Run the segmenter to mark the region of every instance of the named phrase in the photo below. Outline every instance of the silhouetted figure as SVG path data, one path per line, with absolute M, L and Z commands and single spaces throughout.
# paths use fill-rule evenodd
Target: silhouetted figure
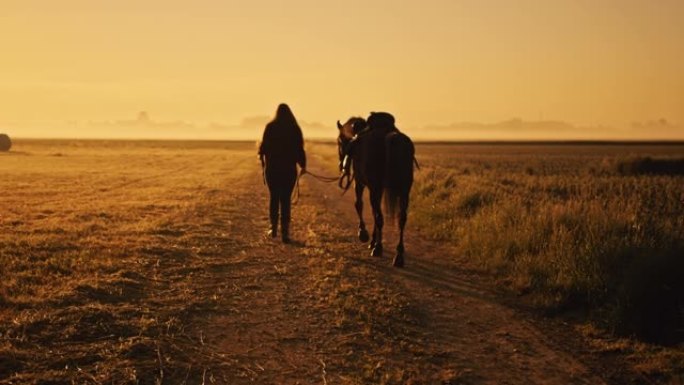
M 383 252 L 383 236 L 384 217 L 381 206 L 383 195 L 386 197 L 385 202 L 391 219 L 398 213 L 400 236 L 393 265 L 397 267 L 404 267 L 404 231 L 407 219 L 410 192 L 413 182 L 413 169 L 415 162 L 415 150 L 411 139 L 396 128 L 394 118 L 391 114 L 383 112 L 373 112 L 367 119 L 352 117 L 344 124 L 337 122 L 339 132 L 338 139 L 338 151 L 340 159 L 340 167 L 343 173 L 339 183 L 341 187 L 345 177 L 349 182 L 353 175 L 356 197 L 355 206 L 359 219 L 359 241 L 366 243 L 370 238 L 363 219 L 363 192 L 367 186 L 370 194 L 370 201 L 374 219 L 374 226 L 371 241 L 369 246 L 372 250 L 371 255 L 380 256 Z
M 282 241 L 286 243 L 290 242 L 289 235 L 289 228 L 291 216 L 291 195 L 297 179 L 297 163 L 301 168 L 301 174 L 305 173 L 306 167 L 306 157 L 304 149 L 302 132 L 290 108 L 285 104 L 279 104 L 275 118 L 266 125 L 259 149 L 260 159 L 264 168 L 264 176 L 270 192 L 270 205 L 269 210 L 271 226 L 269 233 L 273 238 L 277 237 L 277 226 L 280 213 Z

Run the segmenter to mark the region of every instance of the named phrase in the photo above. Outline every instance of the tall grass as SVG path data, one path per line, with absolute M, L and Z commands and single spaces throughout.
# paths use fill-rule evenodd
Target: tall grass
M 681 248 L 684 237 L 684 177 L 656 175 L 625 175 L 624 158 L 638 152 L 648 155 L 680 151 L 684 149 L 626 147 L 621 151 L 615 148 L 475 146 L 450 148 L 437 146 L 417 152 L 425 168 L 418 174 L 413 197 L 412 220 L 433 237 L 453 244 L 459 256 L 482 268 L 495 272 L 512 288 L 533 298 L 536 304 L 549 310 L 606 308 L 612 315 L 607 318 L 611 327 L 662 342 L 684 340 L 683 324 L 684 300 L 664 301 L 661 313 L 651 311 L 653 319 L 669 313 L 670 320 L 661 319 L 674 331 L 658 335 L 643 331 L 659 324 L 647 315 L 642 321 L 633 320 L 642 308 L 655 300 L 640 298 L 647 294 L 662 296 L 664 292 L 651 286 L 676 284 L 658 281 L 661 277 L 666 281 L 673 269 L 680 269 L 678 277 L 683 277 Z M 644 277 L 634 273 L 636 266 L 653 277 Z M 670 259 L 653 257 L 665 253 Z

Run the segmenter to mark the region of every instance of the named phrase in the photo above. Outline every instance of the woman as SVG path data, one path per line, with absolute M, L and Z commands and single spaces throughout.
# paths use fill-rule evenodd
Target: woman
M 270 217 L 271 227 L 269 233 L 273 238 L 277 237 L 277 227 L 280 210 L 281 230 L 281 236 L 284 243 L 290 243 L 289 232 L 291 205 L 291 196 L 297 177 L 297 164 L 299 164 L 303 175 L 306 171 L 306 157 L 304 149 L 302 132 L 290 108 L 285 104 L 280 104 L 277 109 L 276 116 L 265 128 L 259 150 L 259 154 L 270 195 Z

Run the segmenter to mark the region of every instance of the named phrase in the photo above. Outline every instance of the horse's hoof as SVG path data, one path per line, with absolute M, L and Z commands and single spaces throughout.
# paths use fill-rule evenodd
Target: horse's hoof
M 372 249 L 371 254 L 371 256 L 375 257 L 379 257 L 382 256 L 383 252 L 383 250 L 382 246 L 376 246 Z
M 403 268 L 404 266 L 404 261 L 403 254 L 397 254 L 394 259 L 393 264 L 393 266 L 399 268 Z
M 365 229 L 359 229 L 358 236 L 360 242 L 365 243 L 369 241 L 369 234 L 367 230 Z

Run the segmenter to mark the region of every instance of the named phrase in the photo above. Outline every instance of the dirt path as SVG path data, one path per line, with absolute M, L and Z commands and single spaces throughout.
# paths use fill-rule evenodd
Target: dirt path
M 0 295 L 0 384 L 375 384 L 602 384 L 601 378 L 577 360 L 563 337 L 553 336 L 527 313 L 505 305 L 501 297 L 489 290 L 482 278 L 456 268 L 448 249 L 423 239 L 409 221 L 406 269 L 390 267 L 396 234 L 388 230 L 384 258 L 372 258 L 355 237 L 357 223 L 350 193 L 341 198 L 337 187 L 306 177 L 302 180 L 300 203 L 294 207 L 293 244 L 284 245 L 267 237 L 267 196 L 251 144 L 225 144 L 225 148 L 200 145 L 184 152 L 174 148 L 121 144 L 108 155 L 100 155 L 104 148 L 69 149 L 67 156 L 40 156 L 54 152 L 52 143 L 36 144 L 32 160 L 10 175 L 7 191 L 19 191 L 6 199 L 0 226 L 13 236 L 0 239 L 5 299 Z M 332 161 L 314 148 L 310 153 L 311 171 L 329 175 Z M 24 177 L 40 170 L 30 184 Z M 61 185 L 59 196 L 52 190 Z
M 578 351 L 556 336 L 551 341 L 527 313 L 508 307 L 481 278 L 459 268 L 446 248 L 423 239 L 409 220 L 406 269 L 391 268 L 396 233 L 387 231 L 385 257 L 375 258 L 356 240 L 356 218 L 350 193 L 341 198 L 337 187 L 306 177 L 302 179 L 300 203 L 294 207 L 293 244 L 284 245 L 267 237 L 267 196 L 251 144 L 227 144 L 225 148 L 155 149 L 143 144 L 128 148 L 126 143 L 114 146 L 106 157 L 85 146 L 60 157 L 34 155 L 21 173 L 10 167 L 9 191 L 17 192 L 8 198 L 0 226 L 13 234 L 0 240 L 5 300 L 0 295 L 0 384 L 377 384 L 602 384 L 601 380 L 572 356 Z M 312 147 L 310 170 L 322 175 L 334 172 L 334 162 L 327 155 L 331 147 Z M 28 184 L 24 175 L 33 169 L 40 177 Z
M 354 238 L 356 222 L 350 195 L 340 199 L 337 189 L 308 178 L 303 179 L 301 200 L 294 210 L 294 245 L 283 245 L 262 235 L 267 225 L 265 192 L 260 185 L 255 167 L 232 182 L 230 190 L 216 193 L 215 210 L 207 214 L 210 221 L 230 225 L 229 235 L 252 238 L 238 253 L 232 246 L 221 259 L 225 261 L 206 278 L 221 287 L 221 297 L 213 316 L 203 319 L 198 329 L 212 358 L 203 375 L 219 383 L 304 384 L 402 383 L 469 384 L 599 384 L 603 382 L 569 354 L 555 349 L 525 316 L 506 306 L 468 274 L 446 267 L 448 251 L 419 237 L 415 231 L 409 233 L 407 269 L 391 268 L 391 255 L 374 259 Z M 387 251 L 396 237 L 389 231 Z M 312 170 L 325 173 L 314 163 Z

